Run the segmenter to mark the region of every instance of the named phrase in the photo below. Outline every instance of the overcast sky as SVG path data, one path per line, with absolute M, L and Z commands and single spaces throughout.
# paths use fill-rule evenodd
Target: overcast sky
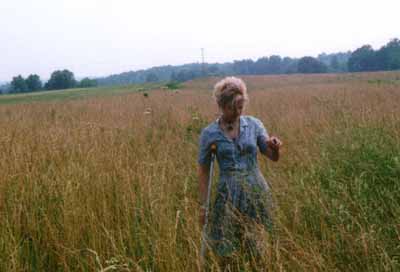
M 174 65 L 201 61 L 201 47 L 205 48 L 205 62 L 224 62 L 236 59 L 251 58 L 255 60 L 260 57 L 278 54 L 282 56 L 299 57 L 306 55 L 316 56 L 322 52 L 331 53 L 341 51 L 353 50 L 365 44 L 370 44 L 376 49 L 395 37 L 400 38 L 400 0 L 338 0 L 334 1 L 314 0 L 293 1 L 285 0 L 249 0 L 245 1 L 221 0 L 23 0 L 2 0 L 0 6 L 0 81 L 9 81 L 18 74 L 26 76 L 32 73 L 39 74 L 43 79 L 47 79 L 52 71 L 59 69 L 69 69 L 74 72 L 76 77 L 91 76 L 100 76 L 170 64 Z

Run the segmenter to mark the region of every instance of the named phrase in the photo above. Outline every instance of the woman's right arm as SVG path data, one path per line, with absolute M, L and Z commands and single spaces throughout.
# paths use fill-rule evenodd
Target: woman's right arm
M 199 199 L 201 207 L 200 210 L 200 224 L 203 225 L 205 221 L 205 208 L 207 197 L 208 184 L 209 176 L 209 167 L 210 166 L 206 165 L 199 164 L 198 169 L 199 189 L 200 199 Z

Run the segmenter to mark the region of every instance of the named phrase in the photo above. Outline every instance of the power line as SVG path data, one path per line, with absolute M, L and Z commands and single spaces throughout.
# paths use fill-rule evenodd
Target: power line
M 205 76 L 205 63 L 204 58 L 205 60 L 204 52 L 204 48 L 201 48 L 201 52 L 202 64 L 202 74 L 204 78 Z

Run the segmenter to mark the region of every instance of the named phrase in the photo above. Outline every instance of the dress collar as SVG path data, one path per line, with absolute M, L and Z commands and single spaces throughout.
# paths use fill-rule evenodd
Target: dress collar
M 247 127 L 248 125 L 246 118 L 245 119 L 243 115 L 242 115 L 238 118 L 240 118 L 240 127 L 242 128 L 243 127 Z
M 248 121 L 246 119 L 242 114 L 239 118 L 240 118 L 240 129 L 241 127 L 240 132 L 244 131 L 243 130 L 243 128 L 248 126 Z M 219 127 L 219 121 L 221 118 L 222 117 L 218 117 L 215 122 L 216 128 L 217 130 Z

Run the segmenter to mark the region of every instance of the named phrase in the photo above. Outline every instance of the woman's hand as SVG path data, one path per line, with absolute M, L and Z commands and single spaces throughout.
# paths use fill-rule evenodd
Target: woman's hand
M 280 156 L 279 150 L 282 145 L 282 143 L 277 137 L 273 136 L 271 136 L 266 142 L 268 147 L 266 152 L 266 156 L 273 161 L 278 161 Z
M 272 149 L 278 151 L 279 151 L 280 147 L 282 146 L 282 142 L 279 140 L 280 139 L 274 136 L 271 136 L 267 141 L 267 146 Z

